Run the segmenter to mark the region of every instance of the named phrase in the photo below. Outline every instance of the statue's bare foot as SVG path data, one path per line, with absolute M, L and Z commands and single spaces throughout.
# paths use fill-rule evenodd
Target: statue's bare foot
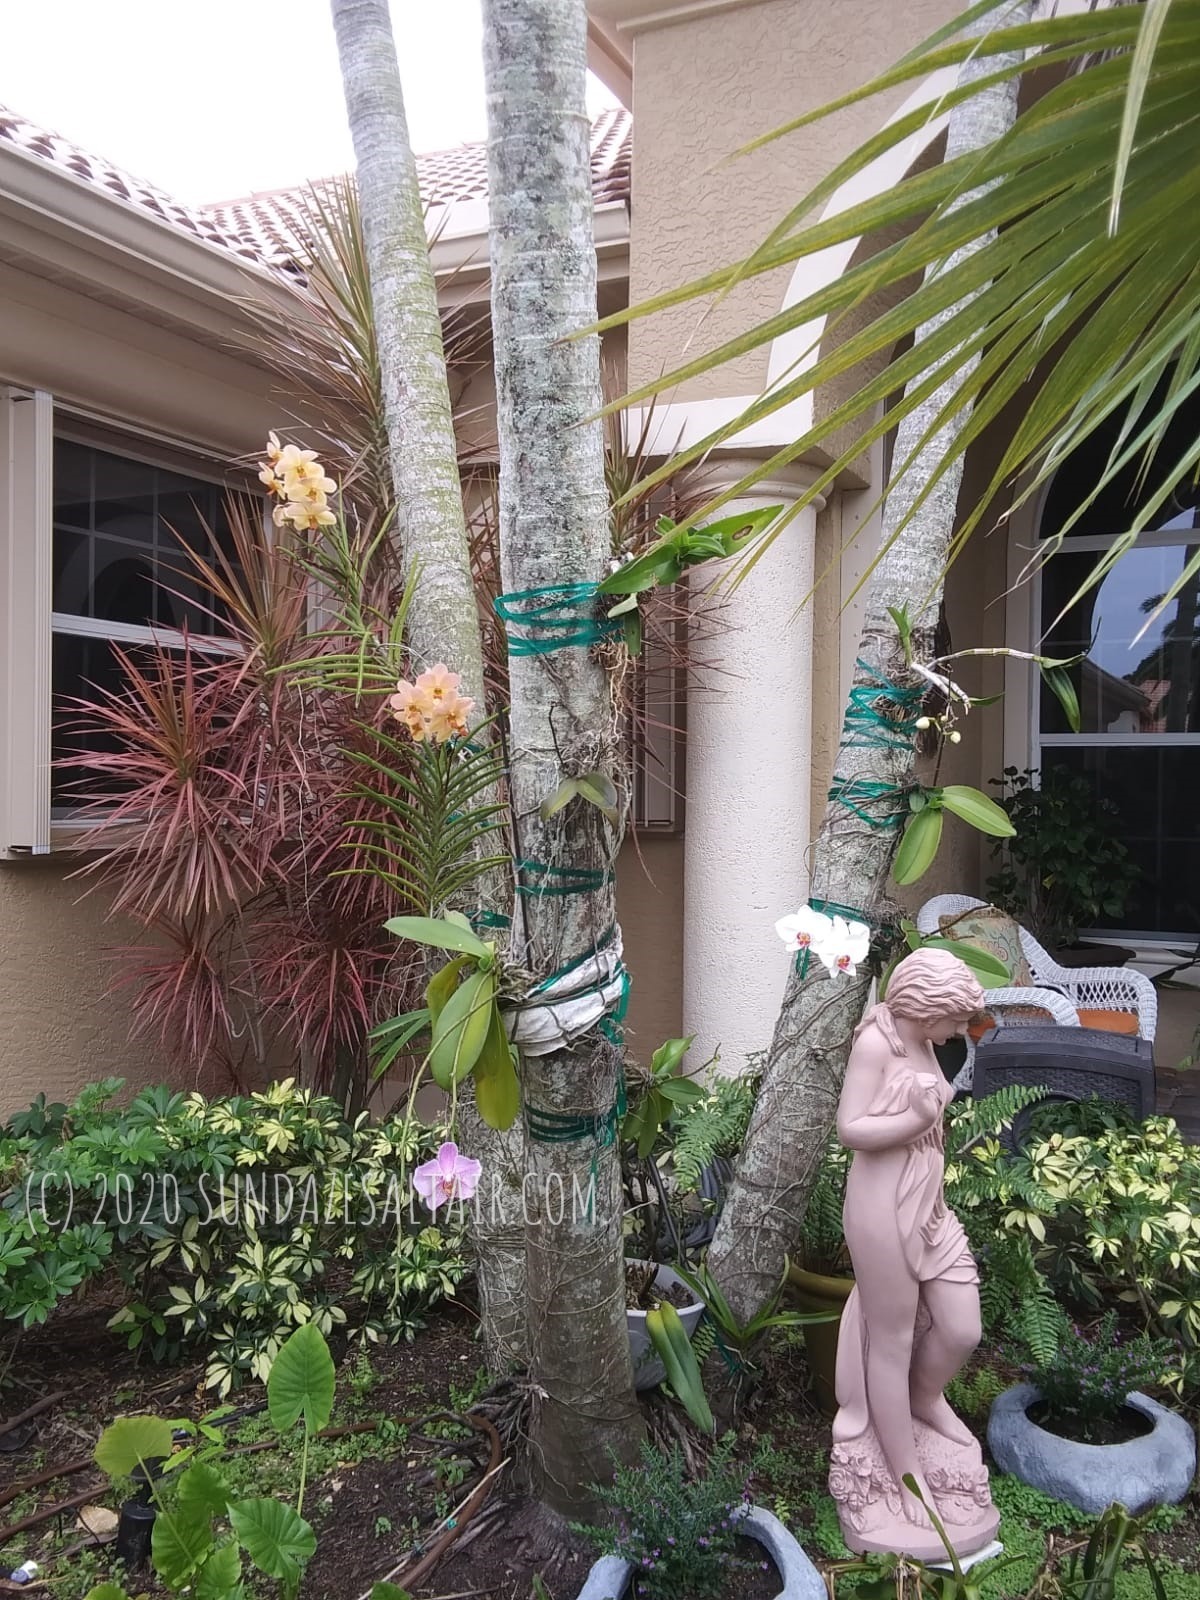
M 911 1402 L 912 1415 L 944 1437 L 953 1442 L 966 1445 L 976 1442 L 971 1431 L 952 1409 L 942 1393 L 927 1399 L 913 1395 Z
M 926 1506 L 930 1507 L 937 1513 L 937 1508 L 926 1484 L 917 1479 L 925 1503 L 902 1484 L 900 1490 L 902 1510 L 906 1519 L 915 1526 L 924 1529 L 932 1529 L 933 1525 L 927 1513 Z

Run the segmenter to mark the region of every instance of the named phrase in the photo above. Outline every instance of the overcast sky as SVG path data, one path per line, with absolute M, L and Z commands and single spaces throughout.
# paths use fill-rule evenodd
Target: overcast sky
M 343 171 L 352 165 L 328 0 L 0 0 L 0 103 L 192 204 L 221 200 Z M 485 137 L 485 119 L 480 52 L 479 0 L 390 0 L 411 132 L 417 151 L 432 151 Z M 613 98 L 593 79 L 589 91 L 593 114 Z

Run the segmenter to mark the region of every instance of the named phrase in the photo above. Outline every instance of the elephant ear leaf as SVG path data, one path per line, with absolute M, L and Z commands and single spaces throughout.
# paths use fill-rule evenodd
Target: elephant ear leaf
M 319 1329 L 311 1322 L 295 1330 L 283 1344 L 270 1369 L 267 1385 L 269 1414 L 273 1426 L 279 1433 L 290 1429 L 302 1415 L 309 1432 L 317 1432 L 328 1424 L 334 1403 L 335 1369 L 327 1344 Z

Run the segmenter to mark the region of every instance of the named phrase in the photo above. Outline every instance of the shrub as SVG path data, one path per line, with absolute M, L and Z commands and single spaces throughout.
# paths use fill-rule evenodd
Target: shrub
M 1173 1386 L 1190 1392 L 1200 1386 L 1200 1150 L 1184 1143 L 1173 1120 L 1155 1117 L 1138 1126 L 1123 1126 L 1118 1118 L 1067 1105 L 1039 1110 L 1036 1135 L 1022 1152 L 1012 1155 L 993 1140 L 978 1144 L 947 1172 L 947 1185 L 979 1255 L 986 1301 L 989 1279 L 997 1281 L 997 1264 L 1019 1251 L 1045 1288 L 1070 1305 L 1100 1310 L 1116 1301 L 1130 1308 L 1151 1335 L 1175 1341 Z M 1034 1353 L 1044 1361 L 1053 1351 Z
M 286 1081 L 258 1094 L 212 1099 L 155 1088 L 142 1090 L 125 1109 L 112 1107 L 120 1079 L 90 1087 L 70 1107 L 39 1102 L 11 1120 L 0 1146 L 7 1191 L 0 1209 L 0 1314 L 27 1327 L 44 1321 L 75 1291 L 106 1272 L 125 1288 L 125 1301 L 109 1324 L 158 1361 L 200 1344 L 208 1350 L 207 1381 L 223 1394 L 249 1374 L 263 1379 L 285 1338 L 309 1321 L 327 1335 L 338 1325 L 367 1342 L 412 1338 L 432 1304 L 453 1292 L 466 1269 L 455 1227 L 429 1225 L 411 1202 L 410 1172 L 436 1150 L 440 1132 L 400 1112 L 375 1121 L 364 1113 L 348 1124 L 335 1102 Z
M 689 1482 L 679 1447 L 663 1453 L 644 1443 L 640 1468 L 619 1468 L 611 1485 L 597 1485 L 597 1496 L 614 1512 L 614 1523 L 607 1527 L 577 1527 L 604 1553 L 634 1563 L 641 1594 L 659 1600 L 700 1600 L 717 1592 L 734 1560 L 738 1516 L 751 1502 L 744 1471 L 729 1461 L 735 1440 L 728 1435 L 711 1455 L 707 1474 Z
M 1051 1361 L 1026 1366 L 1026 1375 L 1039 1389 L 1053 1418 L 1067 1422 L 1086 1439 L 1094 1426 L 1114 1418 L 1120 1412 L 1128 1394 L 1146 1384 L 1156 1385 L 1173 1365 L 1174 1351 L 1170 1341 L 1149 1339 L 1145 1334 L 1123 1341 L 1118 1337 L 1116 1312 L 1109 1312 L 1103 1317 L 1091 1339 L 1077 1327 L 1065 1332 Z

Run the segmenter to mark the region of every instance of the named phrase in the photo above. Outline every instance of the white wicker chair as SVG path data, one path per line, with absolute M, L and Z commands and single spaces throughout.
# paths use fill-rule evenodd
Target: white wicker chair
M 1142 974 L 1129 968 L 1113 967 L 1068 968 L 1058 964 L 1028 931 L 1021 927 L 1019 938 L 1036 987 L 1010 987 L 987 990 L 987 1011 L 992 1014 L 1014 1007 L 1027 1011 L 1032 1006 L 1049 1013 L 1057 1025 L 1079 1026 L 1078 1009 L 1103 1009 L 1129 1012 L 1137 1017 L 1137 1033 L 1153 1042 L 1157 1020 L 1157 994 L 1151 981 Z M 926 935 L 940 933 L 940 919 L 985 906 L 988 902 L 962 895 L 941 895 L 928 900 L 916 916 L 917 930 Z M 956 1089 L 969 1089 L 973 1078 L 975 1044 L 968 1038 L 966 1063 L 954 1080 Z

